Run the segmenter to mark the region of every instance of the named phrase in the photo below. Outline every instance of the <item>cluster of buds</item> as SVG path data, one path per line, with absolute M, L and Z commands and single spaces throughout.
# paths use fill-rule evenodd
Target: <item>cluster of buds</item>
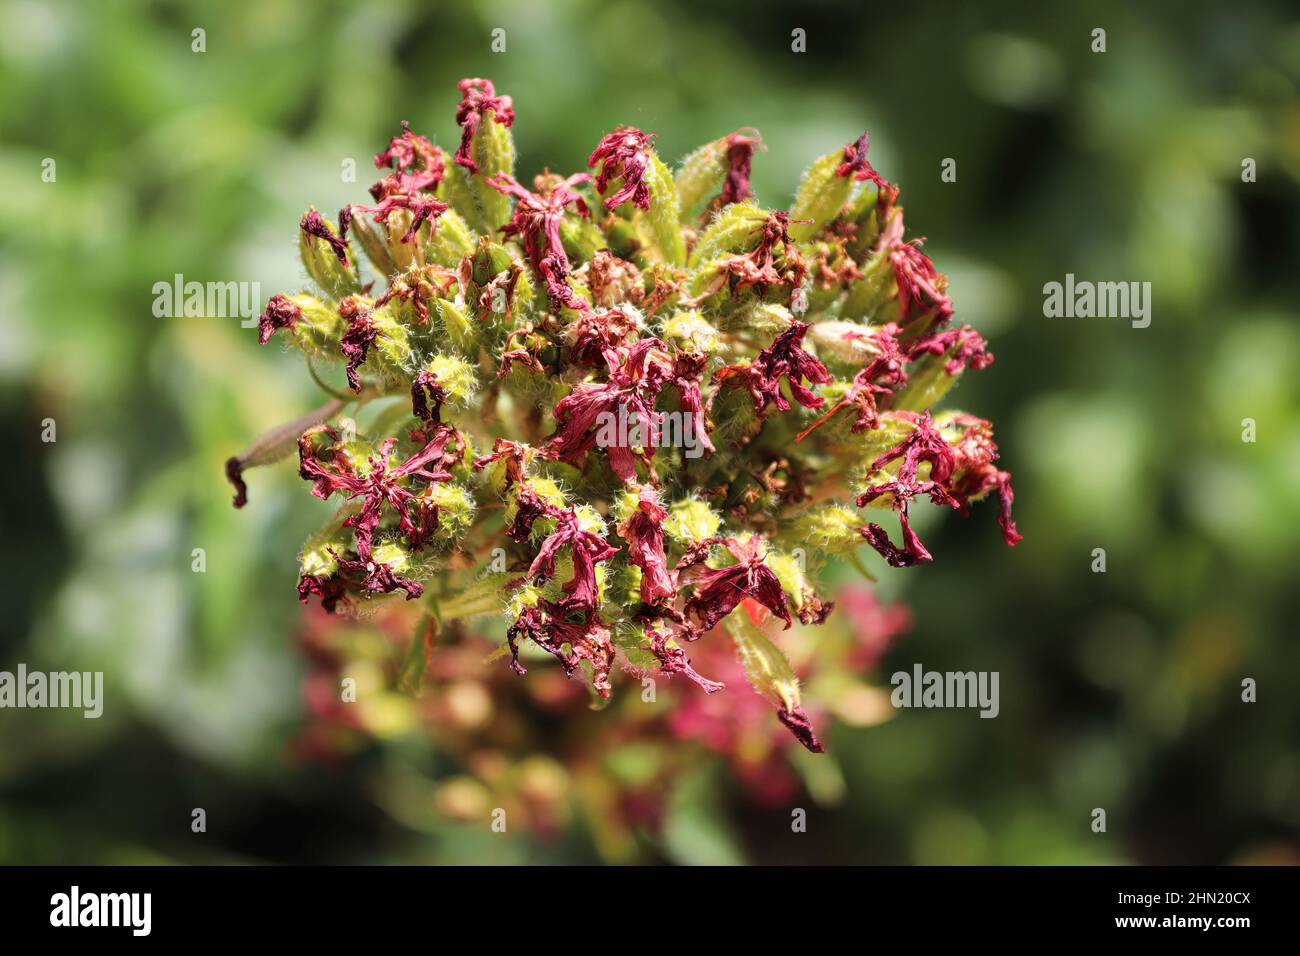
M 693 667 L 689 651 L 699 639 L 730 641 L 745 676 L 794 736 L 813 752 L 822 749 L 773 626 L 817 626 L 833 611 L 820 577 L 837 560 L 855 564 L 864 541 L 896 568 L 932 560 L 908 518 L 916 498 L 967 513 L 973 503 L 996 492 L 1004 540 L 1016 543 L 1011 487 L 986 420 L 935 408 L 965 369 L 989 366 L 993 359 L 976 330 L 956 323 L 946 281 L 915 239 L 906 240 L 898 190 L 870 165 L 866 134 L 812 163 L 786 212 L 763 209 L 753 198 L 748 175 L 761 139 L 753 129 L 729 134 L 689 154 L 675 173 L 656 154 L 653 134 L 620 125 L 594 146 L 586 170 L 567 176 L 543 172 L 528 187 L 514 177 L 513 103 L 484 78 L 461 81 L 460 144 L 451 157 L 407 125 L 374 160 L 383 177 L 369 190 L 374 203 L 342 208 L 335 223 L 309 209 L 300 222 L 300 251 L 314 290 L 272 297 L 260 319 L 261 342 L 283 339 L 305 354 L 313 377 L 334 396 L 326 406 L 275 430 L 226 465 L 240 507 L 248 501 L 244 472 L 297 449 L 301 476 L 315 495 L 342 507 L 302 550 L 298 594 L 336 612 L 359 613 L 381 601 L 422 599 L 438 623 L 504 615 L 503 655 L 521 676 L 532 662 L 554 657 L 565 675 L 585 677 L 597 702 L 608 700 L 618 673 L 676 675 L 712 695 L 725 685 Z M 321 383 L 317 363 L 340 363 L 346 387 Z M 897 514 L 899 541 L 866 512 Z

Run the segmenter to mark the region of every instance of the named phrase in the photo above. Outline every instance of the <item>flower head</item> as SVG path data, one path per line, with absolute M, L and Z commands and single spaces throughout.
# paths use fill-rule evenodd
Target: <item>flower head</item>
M 398 683 L 464 676 L 452 645 L 504 610 L 510 622 L 501 655 L 521 675 L 528 641 L 558 662 L 551 675 L 586 673 L 597 696 L 610 697 L 621 673 L 680 676 L 673 686 L 709 702 L 680 724 L 724 753 L 759 753 L 747 780 L 777 781 L 784 747 L 823 748 L 813 728 L 837 713 L 833 702 L 803 699 L 800 682 L 809 672 L 805 633 L 774 640 L 776 628 L 837 627 L 848 603 L 827 589 L 829 568 L 856 560 L 866 539 L 891 566 L 913 566 L 932 559 L 908 520 L 918 497 L 967 515 L 978 502 L 996 495 L 1004 541 L 1017 543 L 1010 475 L 999 468 L 991 424 L 970 414 L 934 409 L 961 374 L 993 362 L 986 342 L 971 326 L 955 325 L 946 279 L 906 231 L 898 192 L 868 162 L 868 135 L 811 161 L 788 211 L 759 206 L 749 181 L 759 133 L 745 128 L 689 152 L 680 169 L 670 172 L 655 151 L 655 134 L 622 124 L 601 139 L 587 159 L 592 173 L 527 177 L 516 168 L 513 103 L 486 78 L 461 81 L 455 161 L 405 122 L 374 159 L 381 177 L 331 224 L 312 208 L 301 218 L 297 245 L 311 288 L 270 297 L 258 321 L 258 339 L 301 349 L 328 402 L 273 429 L 225 465 L 237 508 L 247 504 L 247 470 L 298 452 L 299 472 L 317 497 L 343 502 L 300 552 L 298 596 L 334 611 L 365 612 L 422 598 L 447 639 L 410 646 Z M 900 543 L 850 506 L 896 512 Z M 488 672 L 479 654 L 467 654 L 477 679 Z M 744 726 L 757 706 L 766 734 Z M 349 393 L 330 385 L 345 374 Z M 356 437 L 357 419 L 374 434 Z

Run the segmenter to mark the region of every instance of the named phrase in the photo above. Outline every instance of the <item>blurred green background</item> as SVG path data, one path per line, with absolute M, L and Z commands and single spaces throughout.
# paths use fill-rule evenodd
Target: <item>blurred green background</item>
M 578 819 L 547 839 L 436 820 L 417 828 L 391 810 L 404 741 L 368 744 L 329 768 L 287 757 L 303 720 L 295 548 L 325 513 L 286 464 L 250 474 L 251 506 L 234 512 L 221 463 L 263 430 L 320 402 L 300 361 L 227 318 L 154 318 L 152 285 L 181 272 L 188 280 L 259 282 L 263 296 L 301 287 L 295 221 L 310 203 L 328 211 L 363 197 L 371 159 L 404 120 L 451 149 L 459 78 L 487 75 L 515 99 L 520 170 L 576 171 L 600 135 L 620 122 L 654 131 L 666 160 L 741 126 L 758 126 L 768 147 L 753 163 L 761 201 L 784 207 L 805 164 L 870 129 L 873 165 L 902 186 L 909 225 L 951 280 L 958 315 L 988 336 L 997 364 L 965 379 L 952 402 L 995 422 L 1025 542 L 1004 549 L 988 514 L 921 524 L 935 564 L 886 576 L 879 591 L 912 607 L 914 626 L 888 653 L 876 680 L 901 667 L 1001 672 L 1001 716 L 987 721 L 967 711 L 909 711 L 878 727 L 837 732 L 829 742 L 846 787 L 835 805 L 809 805 L 809 833 L 791 837 L 787 812 L 757 812 L 724 780 L 707 815 L 678 808 L 677 840 L 642 842 L 638 859 L 924 863 L 1300 862 L 1300 315 L 1300 16 L 1293 4 L 1092 4 L 906 5 L 486 0 L 477 4 L 259 2 L 215 4 L 2 1 L 0 5 L 0 436 L 14 454 L 5 470 L 0 666 L 105 671 L 108 702 L 98 722 L 70 712 L 0 711 L 0 862 L 591 862 L 604 856 Z M 1122 320 L 1044 318 L 1041 286 L 1065 277 L 1152 282 L 1152 326 L 1138 331 Z M 190 808 L 207 809 L 208 833 L 191 833 Z M 412 760 L 432 780 L 442 764 L 424 752 Z M 1240 701 L 1245 677 L 1258 680 L 1258 703 Z M 807 53 L 791 53 L 792 29 L 807 30 Z M 1107 809 L 1107 833 L 1091 832 L 1094 807 Z M 957 160 L 957 182 L 940 181 L 943 159 Z M 506 29 L 507 52 L 490 52 L 495 27 Z M 1094 548 L 1106 549 L 1107 573 L 1092 573 Z M 206 30 L 206 53 L 191 52 L 193 28 Z M 55 419 L 57 442 L 41 442 L 43 419 Z M 1106 53 L 1091 52 L 1095 27 L 1106 29 Z M 196 547 L 206 549 L 206 574 L 190 570 Z M 1256 160 L 1257 182 L 1242 182 L 1243 159 Z M 341 180 L 344 160 L 356 160 L 358 183 Z M 1257 442 L 1242 442 L 1244 418 L 1256 421 Z M 42 181 L 44 159 L 56 160 L 57 181 Z

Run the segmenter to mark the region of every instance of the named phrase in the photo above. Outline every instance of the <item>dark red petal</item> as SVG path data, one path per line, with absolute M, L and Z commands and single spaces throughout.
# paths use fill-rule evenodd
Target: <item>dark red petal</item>
M 811 722 L 806 713 L 801 707 L 796 707 L 792 710 L 780 709 L 777 715 L 780 720 L 803 746 L 813 753 L 824 753 L 824 748 L 814 732 Z
M 239 457 L 232 457 L 227 460 L 225 468 L 227 480 L 234 486 L 235 490 L 233 505 L 236 509 L 244 507 L 247 503 L 247 486 L 242 476 L 243 467 Z

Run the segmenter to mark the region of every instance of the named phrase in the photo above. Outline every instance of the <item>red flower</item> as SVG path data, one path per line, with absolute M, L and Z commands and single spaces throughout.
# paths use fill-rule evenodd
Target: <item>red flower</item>
M 746 598 L 751 598 L 766 607 L 783 620 L 787 630 L 793 624 L 786 606 L 786 596 L 775 573 L 763 563 L 761 538 L 753 537 L 744 542 L 729 537 L 718 539 L 737 560 L 737 564 L 720 569 L 708 568 L 696 578 L 696 593 L 686 602 L 685 613 L 698 617 L 701 631 L 708 631 Z
M 662 524 L 669 514 L 659 503 L 657 494 L 652 487 L 645 485 L 640 488 L 638 505 L 619 529 L 619 533 L 628 543 L 630 564 L 642 570 L 640 593 L 642 603 L 656 605 L 675 594 L 675 584 L 667 568 L 664 550 L 664 532 Z
M 686 352 L 678 352 L 674 357 L 674 364 L 667 383 L 676 387 L 679 395 L 681 410 L 692 417 L 693 431 L 704 449 L 711 453 L 716 451 L 708 432 L 701 387 L 701 381 L 708 360 L 701 354 Z
M 331 551 L 340 566 L 336 581 L 344 574 L 356 575 L 362 578 L 358 586 L 366 593 L 391 593 L 398 590 L 405 592 L 408 600 L 418 599 L 423 593 L 423 585 L 416 581 L 397 575 L 388 564 L 371 559 L 346 559 Z M 300 600 L 304 600 L 302 593 L 300 581 Z
M 888 258 L 894 269 L 900 304 L 900 323 L 906 325 L 913 319 L 934 310 L 936 317 L 936 326 L 943 326 L 953 315 L 953 303 L 946 293 L 947 281 L 936 269 L 931 259 L 919 248 L 925 240 L 920 238 L 905 242 L 895 236 L 892 240 Z
M 638 327 L 636 319 L 622 310 L 612 309 L 599 313 L 589 309 L 583 311 L 568 329 L 572 342 L 569 349 L 570 360 L 575 365 L 592 367 L 599 365 L 607 351 L 626 346 L 629 338 L 634 336 Z
M 434 191 L 445 174 L 445 161 L 443 152 L 426 138 L 412 132 L 408 121 L 402 120 L 403 134 L 391 139 L 386 150 L 376 155 L 373 160 L 377 169 L 390 168 L 394 169 L 398 177 L 395 184 L 400 192 Z M 373 196 L 376 187 L 371 187 Z
M 321 597 L 321 607 L 328 613 L 334 613 L 339 602 L 347 597 L 348 587 L 347 581 L 339 575 L 324 577 L 313 575 L 301 575 L 298 585 L 298 590 L 300 602 L 306 604 L 310 595 L 315 594 Z
M 864 337 L 863 333 L 851 332 L 844 337 L 852 336 L 872 342 L 877 350 L 877 355 L 855 375 L 849 392 L 820 418 L 801 432 L 796 438 L 797 443 L 844 408 L 856 407 L 858 412 L 850 431 L 856 433 L 875 428 L 878 421 L 877 395 L 890 395 L 896 387 L 906 381 L 905 363 L 911 356 L 910 352 L 905 356 L 897 339 L 899 329 L 896 324 L 890 323 Z
M 373 206 L 355 205 L 347 207 L 340 211 L 340 235 L 345 238 L 354 211 L 372 212 L 376 221 L 386 224 L 391 214 L 398 210 L 406 210 L 411 213 L 412 219 L 410 225 L 400 240 L 404 243 L 411 242 L 424 222 L 436 219 L 448 210 L 449 206 L 445 203 L 418 193 L 403 191 L 395 174 L 377 183 L 371 190 L 378 202 Z
M 360 392 L 362 388 L 356 371 L 367 359 L 369 348 L 378 334 L 378 330 L 374 327 L 372 320 L 373 310 L 362 306 L 356 298 L 349 296 L 339 302 L 339 315 L 349 323 L 339 343 L 340 350 L 347 360 L 346 375 L 349 386 L 354 392 Z
M 944 366 L 946 373 L 953 377 L 968 366 L 975 370 L 982 370 L 994 362 L 993 354 L 987 351 L 987 344 L 981 335 L 971 326 L 963 325 L 959 327 L 936 332 L 915 341 L 908 350 L 908 357 L 910 361 L 924 354 L 943 355 L 951 349 L 956 349 L 955 354 Z
M 507 641 L 512 657 L 510 667 L 520 676 L 526 675 L 527 670 L 518 660 L 519 642 L 523 639 L 529 639 L 562 662 L 568 671 L 569 660 L 558 643 L 553 642 L 548 630 L 546 618 L 540 606 L 525 607 L 507 631 Z
M 690 661 L 681 647 L 667 647 L 670 635 L 661 633 L 650 624 L 646 624 L 645 631 L 651 642 L 651 651 L 659 662 L 661 670 L 668 674 L 681 674 L 702 689 L 705 693 L 710 694 L 725 688 L 725 684 L 704 678 L 691 666 Z
M 580 216 L 589 217 L 588 206 L 574 187 L 590 180 L 589 174 L 579 173 L 554 184 L 544 197 L 529 191 L 506 173 L 484 180 L 496 190 L 517 200 L 511 221 L 502 228 L 503 235 L 522 237 L 529 262 L 543 279 L 552 301 L 577 309 L 579 301 L 567 282 L 571 267 L 560 237 L 560 224 L 567 208 L 571 203 Z
M 587 660 L 592 666 L 592 686 L 602 698 L 608 698 L 611 690 L 610 677 L 615 660 L 615 650 L 608 630 L 594 610 L 577 609 L 567 600 L 559 604 L 543 601 L 537 606 L 525 608 L 507 631 L 507 642 L 512 654 L 511 668 L 522 677 L 528 672 L 518 660 L 518 645 L 522 638 L 530 639 L 561 662 L 568 677 L 573 675 L 582 660 Z M 567 653 L 562 649 L 566 643 L 572 650 Z
M 373 536 L 380 522 L 385 503 L 398 514 L 400 530 L 412 548 L 418 548 L 437 526 L 437 512 L 419 500 L 410 483 L 417 479 L 429 483 L 451 481 L 450 466 L 458 460 L 462 449 L 460 438 L 455 429 L 445 425 L 436 426 L 424 447 L 398 466 L 391 465 L 390 455 L 398 439 L 386 439 L 368 461 L 369 472 L 362 476 L 334 447 L 341 437 L 333 429 L 323 425 L 308 430 L 299 439 L 300 477 L 313 482 L 312 494 L 325 500 L 338 491 L 348 499 L 363 498 L 361 510 L 345 520 L 342 525 L 353 529 L 357 562 L 339 561 L 342 571 L 362 572 L 367 576 L 363 589 L 386 592 L 400 586 L 411 597 L 419 596 L 419 586 L 379 571 L 372 557 Z M 329 440 L 323 448 L 317 448 L 317 435 Z
M 571 652 L 565 664 L 566 675 L 571 677 L 582 660 L 588 661 L 592 668 L 592 687 L 602 699 L 609 699 L 612 687 L 611 676 L 617 655 L 608 629 L 593 608 L 582 608 L 571 599 L 567 599 L 559 605 L 542 602 L 550 617 L 551 641 L 557 645 L 570 644 Z
M 505 459 L 505 486 L 507 490 L 515 484 L 523 481 L 525 468 L 529 458 L 534 456 L 545 458 L 550 457 L 544 449 L 535 449 L 526 444 L 499 437 L 494 442 L 493 451 L 487 455 L 476 458 L 473 463 L 474 470 L 479 472 L 495 461 Z
M 844 161 L 837 169 L 836 174 L 841 177 L 852 175 L 859 181 L 869 179 L 881 190 L 888 189 L 890 184 L 878 174 L 867 159 L 869 144 L 869 134 L 865 131 L 856 141 L 845 146 L 843 152 Z
M 693 301 L 698 302 L 717 291 L 729 278 L 735 288 L 754 287 L 761 299 L 770 285 L 788 285 L 791 290 L 791 303 L 808 275 L 807 265 L 788 234 L 789 213 L 782 211 L 770 213 L 765 222 L 759 244 L 751 253 L 731 257 L 720 266 L 717 280 Z M 786 260 L 782 269 L 777 267 L 773 251 L 777 242 L 782 243 Z
M 510 527 L 506 529 L 506 535 L 516 542 L 525 541 L 531 534 L 535 522 L 540 518 L 547 515 L 555 517 L 561 514 L 559 510 L 548 504 L 530 488 L 522 486 L 516 497 L 516 516 Z M 507 475 L 511 465 L 507 464 Z M 478 467 L 477 460 L 474 467 Z
M 493 81 L 479 78 L 468 78 L 460 81 L 458 85 L 464 96 L 456 111 L 456 121 L 462 128 L 461 142 L 454 156 L 455 162 L 473 173 L 478 173 L 478 166 L 470 154 L 472 139 L 486 111 L 492 111 L 496 122 L 506 127 L 512 127 L 515 117 L 511 97 L 506 95 L 496 96 Z
M 934 503 L 960 508 L 958 501 L 951 495 L 947 484 L 954 471 L 955 457 L 951 447 L 933 427 L 928 412 L 917 420 L 916 427 L 902 442 L 876 459 L 870 467 L 869 474 L 873 474 L 894 460 L 901 459 L 897 478 L 875 485 L 857 498 L 857 505 L 862 508 L 884 494 L 891 494 L 893 508 L 899 514 L 904 546 L 900 549 L 892 544 L 883 528 L 873 522 L 863 529 L 863 535 L 891 566 L 904 567 L 933 559 L 911 527 L 908 518 L 910 500 L 919 495 L 928 495 Z M 928 480 L 918 480 L 917 471 L 922 462 L 931 464 Z
M 753 155 L 762 142 L 756 131 L 751 131 L 752 136 L 742 130 L 727 135 L 727 157 L 728 169 L 719 201 L 720 206 L 724 206 L 751 198 L 754 194 L 749 183 Z
M 653 448 L 658 446 L 659 427 L 662 417 L 654 408 L 655 399 L 670 372 L 663 342 L 658 339 L 642 339 L 630 347 L 607 350 L 608 382 L 583 383 L 557 403 L 554 409 L 557 429 L 551 440 L 551 449 L 561 460 L 580 466 L 586 454 L 596 444 L 602 417 L 607 414 L 629 422 L 634 418 L 645 427 L 650 447 L 642 448 L 642 457 L 648 467 L 652 465 Z M 612 470 L 625 482 L 636 478 L 635 460 L 631 448 L 616 442 L 606 448 Z
M 971 499 L 996 489 L 1000 500 L 999 522 L 1006 544 L 1014 547 L 1022 538 L 1011 515 L 1014 493 L 1011 487 L 1009 473 L 997 469 L 992 463 L 998 459 L 998 450 L 992 439 L 990 423 L 974 416 L 962 415 L 957 418 L 958 424 L 964 425 L 964 431 L 956 446 L 956 475 L 952 484 L 953 497 L 958 501 L 964 514 Z
M 598 535 L 581 527 L 577 513 L 571 508 L 565 510 L 547 508 L 547 513 L 556 519 L 557 527 L 543 542 L 528 571 L 529 576 L 539 581 L 549 580 L 555 574 L 555 560 L 560 548 L 568 545 L 571 549 L 574 577 L 563 585 L 564 592 L 569 596 L 565 602 L 579 609 L 594 609 L 598 602 L 598 588 L 595 573 L 595 564 L 616 555 L 619 551 Z
M 770 403 L 780 411 L 787 411 L 791 407 L 780 390 L 780 378 L 785 378 L 791 394 L 801 405 L 813 409 L 822 407 L 824 399 L 813 394 L 800 380 L 805 379 L 814 384 L 826 384 L 832 380 L 831 375 L 820 361 L 800 347 L 808 328 L 806 323 L 794 320 L 788 329 L 778 335 L 771 345 L 760 353 L 754 361 L 745 365 L 724 367 L 715 374 L 714 383 L 721 384 L 733 377 L 739 377 L 749 389 L 757 412 L 762 415 Z
M 344 267 L 348 267 L 347 246 L 343 237 L 346 227 L 346 222 L 341 216 L 338 234 L 332 231 L 316 210 L 310 210 L 300 221 L 300 229 L 309 235 L 323 240 L 329 245 L 340 262 Z
M 604 137 L 589 156 L 588 167 L 592 168 L 604 161 L 596 182 L 596 187 L 602 194 L 606 192 L 609 180 L 617 175 L 622 177 L 624 186 L 614 194 L 604 199 L 603 204 L 611 212 L 630 199 L 638 208 L 648 209 L 650 205 L 649 189 L 644 180 L 649 162 L 649 145 L 654 136 L 631 126 L 620 126 Z
M 235 487 L 235 494 L 233 500 L 233 506 L 238 509 L 244 507 L 248 501 L 247 493 L 248 491 L 246 483 L 243 478 L 243 464 L 238 456 L 231 456 L 225 464 L 227 480 Z
M 284 295 L 278 294 L 271 297 L 259 319 L 259 343 L 265 345 L 277 329 L 284 328 L 293 328 L 297 320 L 302 317 L 302 310 Z
M 446 392 L 438 383 L 436 375 L 429 371 L 422 371 L 415 376 L 411 386 L 412 404 L 412 414 L 416 417 L 427 421 L 440 422 L 441 407 L 446 399 Z

